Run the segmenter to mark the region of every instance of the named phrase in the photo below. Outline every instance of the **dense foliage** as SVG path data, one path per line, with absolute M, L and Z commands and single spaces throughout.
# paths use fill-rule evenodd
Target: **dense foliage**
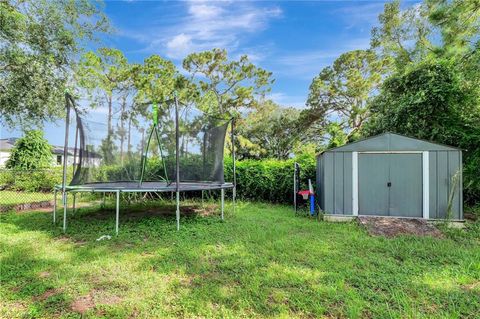
M 293 108 L 288 108 L 282 107 L 272 101 L 269 100 L 265 101 L 259 101 L 258 107 L 243 118 L 236 121 L 237 146 L 237 156 L 240 158 L 246 158 L 259 159 L 264 158 L 287 159 L 293 151 L 299 139 L 301 132 L 298 126 L 301 114 L 300 110 Z
M 44 137 L 42 131 L 34 130 L 26 132 L 24 137 L 21 138 L 16 141 L 14 146 L 11 151 L 10 156 L 6 163 L 6 168 L 16 169 L 31 170 L 50 167 L 52 163 L 52 153 L 51 147 L 47 140 Z
M 371 108 L 373 115 L 365 133 L 371 135 L 386 131 L 395 132 L 409 136 L 455 146 L 463 148 L 465 162 L 464 183 L 466 199 L 471 200 L 480 199 L 480 189 L 478 181 L 480 169 L 480 108 L 475 104 L 476 90 L 466 87 L 461 74 L 452 63 L 445 61 L 427 61 L 409 68 L 406 72 L 393 75 L 385 82 L 379 95 L 371 104 Z
M 347 140 L 352 139 L 356 135 L 370 115 L 368 104 L 373 92 L 377 90 L 381 83 L 384 75 L 389 69 L 390 65 L 390 60 L 386 58 L 381 58 L 372 50 L 356 50 L 344 53 L 334 61 L 332 66 L 327 66 L 313 79 L 309 89 L 309 93 L 307 104 L 311 109 L 311 115 L 308 122 L 312 123 L 320 121 L 328 132 L 331 126 L 338 126 L 347 133 Z
M 272 159 L 258 160 L 249 159 L 236 162 L 237 188 L 237 195 L 240 199 L 251 200 L 256 200 L 283 203 L 293 203 L 293 185 L 294 159 L 284 160 L 276 160 Z M 313 159 L 309 158 L 298 159 L 301 166 L 301 186 L 304 190 L 308 185 L 308 179 L 311 179 L 313 184 L 315 184 L 315 163 Z M 232 181 L 233 179 L 231 160 L 227 159 L 225 163 L 225 181 Z
M 283 160 L 272 159 L 258 160 L 249 159 L 236 162 L 237 190 L 237 195 L 239 199 L 285 203 L 292 203 L 293 197 L 293 176 L 294 162 L 299 161 L 301 168 L 301 187 L 305 189 L 308 187 L 308 178 L 315 184 L 315 163 L 310 155 L 302 158 Z M 8 190 L 33 192 L 44 191 L 51 191 L 55 185 L 62 184 L 62 170 L 60 166 L 53 169 L 42 169 L 31 171 L 0 170 L 0 187 Z M 138 163 L 132 163 L 131 167 L 127 165 L 123 167 L 112 165 L 103 167 L 94 173 L 99 180 L 121 180 L 125 175 L 125 171 L 130 169 L 133 174 L 139 174 Z M 147 164 L 145 176 L 145 180 L 157 180 L 162 174 L 158 159 L 152 159 Z M 224 166 L 226 182 L 233 182 L 232 159 L 226 157 Z M 72 175 L 69 167 L 67 180 L 71 180 Z M 191 165 L 199 164 L 198 161 L 191 161 Z
M 0 189 L 10 190 L 20 192 L 18 191 L 33 192 L 52 192 L 54 187 L 57 185 L 61 185 L 62 181 L 63 171 L 61 167 L 53 167 L 55 168 L 31 170 L 0 170 Z M 70 168 L 67 172 L 67 179 L 70 180 L 72 171 Z
M 18 1 L 7 0 L 0 3 L 0 120 L 9 125 L 18 125 L 41 124 L 43 120 L 50 120 L 56 118 L 62 111 L 64 89 L 68 80 L 71 76 L 71 71 L 78 53 L 81 49 L 85 40 L 92 40 L 97 32 L 107 31 L 107 22 L 98 2 L 85 0 L 73 1 L 45 1 L 30 0 Z

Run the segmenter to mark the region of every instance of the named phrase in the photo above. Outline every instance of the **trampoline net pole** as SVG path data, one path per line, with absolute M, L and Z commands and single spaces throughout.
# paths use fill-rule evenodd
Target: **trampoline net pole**
M 147 165 L 147 160 L 148 152 L 152 136 L 154 132 L 155 127 L 152 127 L 147 141 L 146 148 L 144 154 L 142 154 L 141 171 L 139 183 L 141 186 L 143 181 L 145 171 L 146 163 Z
M 294 163 L 294 172 L 293 181 L 294 187 L 293 185 L 294 195 L 293 193 L 294 201 L 294 208 L 296 213 L 297 211 L 297 191 L 298 193 L 297 186 L 297 163 Z
M 179 211 L 180 203 L 180 194 L 177 190 L 176 195 L 176 215 L 177 231 L 180 229 L 180 209 Z
M 64 206 L 64 211 L 63 230 L 65 233 L 66 229 L 66 218 L 67 202 L 66 185 L 67 171 L 68 149 L 69 130 L 70 118 L 70 111 L 72 100 L 68 92 L 65 92 L 66 112 L 65 135 L 64 149 L 63 156 L 63 167 L 62 190 L 62 198 Z
M 77 124 L 75 132 L 75 139 L 74 150 L 73 159 L 72 172 L 72 176 L 76 175 L 75 174 L 77 156 L 78 144 L 77 145 L 78 141 L 79 129 Z
M 174 92 L 175 110 L 175 136 L 176 144 L 175 142 L 176 152 L 176 211 L 177 227 L 177 231 L 179 230 L 180 226 L 180 216 L 179 203 L 180 199 L 179 190 L 180 175 L 179 166 L 179 119 L 178 100 L 176 92 Z
M 53 212 L 53 222 L 55 225 L 56 221 L 56 212 L 57 196 L 57 189 L 55 189 L 54 191 L 54 195 Z
M 232 196 L 233 208 L 233 212 L 235 215 L 236 191 L 236 163 L 235 144 L 235 136 L 234 132 L 235 128 L 235 118 L 232 118 L 231 134 L 232 152 L 233 172 L 233 185 Z

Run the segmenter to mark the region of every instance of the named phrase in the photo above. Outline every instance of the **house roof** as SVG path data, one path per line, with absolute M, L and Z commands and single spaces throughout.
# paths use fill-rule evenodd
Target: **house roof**
M 3 151 L 8 151 L 13 148 L 13 147 L 15 143 L 18 139 L 19 138 L 12 137 L 10 138 L 0 139 L 0 150 Z
M 19 138 L 13 137 L 9 137 L 11 138 L 0 139 L 0 151 L 7 151 L 9 152 L 14 147 L 15 143 Z M 52 144 L 52 154 L 57 155 L 63 155 L 64 153 L 64 147 L 62 146 L 53 146 Z M 89 156 L 92 158 L 101 158 L 101 155 L 95 152 L 89 152 Z M 69 156 L 73 156 L 76 148 L 70 147 L 68 149 L 68 154 Z M 77 148 L 77 155 L 79 151 Z
M 407 136 L 389 132 L 388 132 L 374 136 L 337 147 L 326 150 L 320 154 L 330 152 L 359 151 L 435 151 L 462 150 L 458 148 L 424 140 L 412 138 Z

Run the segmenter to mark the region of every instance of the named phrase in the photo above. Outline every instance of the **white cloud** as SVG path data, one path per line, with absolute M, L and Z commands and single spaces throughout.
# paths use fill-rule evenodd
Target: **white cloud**
M 175 36 L 170 40 L 166 43 L 167 50 L 172 54 L 178 56 L 185 56 L 188 52 L 191 47 L 192 43 L 191 38 L 190 36 L 185 34 L 186 33 L 182 33 Z
M 347 22 L 346 26 L 347 30 L 358 26 L 361 30 L 370 30 L 372 24 L 376 24 L 378 20 L 378 15 L 383 12 L 385 2 L 375 2 L 371 3 L 355 3 L 355 5 L 348 6 L 342 7 L 331 12 Z
M 287 107 L 292 107 L 302 109 L 300 108 L 305 108 L 305 96 L 296 96 L 288 95 L 282 92 L 273 92 L 269 94 L 268 93 L 267 98 L 282 106 Z
M 274 70 L 274 74 L 283 75 L 294 76 L 301 79 L 312 79 L 315 75 L 319 73 L 321 69 L 329 65 L 343 53 L 353 50 L 370 48 L 370 38 L 365 38 L 363 39 L 357 39 L 346 42 L 338 41 L 344 44 L 333 50 L 319 50 L 295 52 L 291 52 L 283 54 L 277 58 L 271 58 L 272 62 L 274 62 L 278 69 Z
M 247 40 L 249 35 L 253 35 L 257 32 L 264 30 L 272 19 L 281 17 L 283 11 L 276 6 L 268 5 L 260 5 L 250 2 L 230 2 L 224 1 L 218 2 L 188 1 L 184 3 L 186 11 L 178 16 L 175 23 L 159 26 L 133 33 L 126 30 L 122 32 L 123 35 L 134 38 L 138 41 L 146 44 L 146 47 L 141 51 L 161 53 L 172 59 L 183 59 L 188 53 L 217 48 L 225 48 L 230 52 L 234 52 Z M 253 58 L 258 58 L 258 54 Z

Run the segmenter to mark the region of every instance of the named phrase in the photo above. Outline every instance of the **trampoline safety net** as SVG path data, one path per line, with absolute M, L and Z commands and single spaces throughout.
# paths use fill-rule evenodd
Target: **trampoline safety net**
M 139 185 L 144 182 L 162 182 L 168 185 L 176 183 L 176 134 L 175 103 L 173 101 L 155 106 L 150 105 L 127 112 L 125 105 L 111 108 L 92 108 L 77 102 L 71 110 L 71 122 L 69 132 L 68 154 L 73 171 L 73 177 L 69 185 L 74 186 L 96 183 L 110 183 L 135 182 Z M 225 138 L 230 120 L 215 118 L 205 114 L 191 105 L 188 106 L 178 103 L 178 150 L 180 182 L 205 182 L 224 183 L 224 170 L 223 165 Z

